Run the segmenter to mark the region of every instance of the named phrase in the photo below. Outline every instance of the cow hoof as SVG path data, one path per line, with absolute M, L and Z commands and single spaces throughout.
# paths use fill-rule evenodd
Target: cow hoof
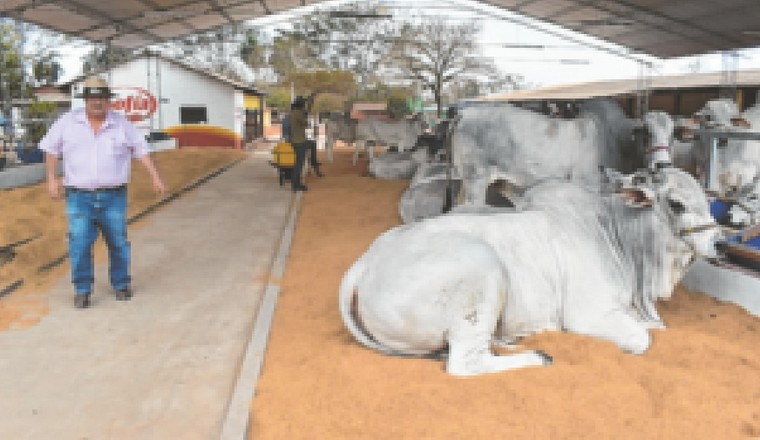
M 553 359 L 551 356 L 544 352 L 540 350 L 535 350 L 535 352 L 542 360 L 544 366 L 549 366 L 553 364 Z

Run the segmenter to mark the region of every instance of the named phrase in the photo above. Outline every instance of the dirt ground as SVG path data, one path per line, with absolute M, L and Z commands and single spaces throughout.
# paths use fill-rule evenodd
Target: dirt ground
M 68 261 L 49 271 L 39 273 L 38 268 L 54 259 L 67 254 L 65 205 L 62 199 L 55 201 L 49 198 L 45 184 L 40 184 L 0 191 L 0 247 L 30 237 L 41 235 L 37 239 L 16 248 L 16 257 L 0 266 L 0 290 L 19 279 L 25 280 L 22 288 L 0 299 L 0 330 L 21 329 L 36 324 L 48 311 L 47 298 L 39 293 L 39 287 L 68 275 L 69 270 Z M 244 157 L 247 153 L 239 150 L 206 148 L 161 151 L 152 155 L 170 194 L 229 163 Z M 129 217 L 138 213 L 161 200 L 153 191 L 148 174 L 139 163 L 135 162 L 132 167 L 132 174 L 128 195 Z M 96 246 L 95 259 L 104 258 L 105 246 L 100 239 Z M 129 227 L 139 227 L 139 221 Z
M 251 439 L 474 439 L 485 438 L 538 439 L 760 439 L 760 321 L 736 306 L 720 303 L 705 295 L 679 287 L 671 300 L 657 304 L 668 328 L 654 332 L 651 350 L 640 356 L 623 353 L 611 343 L 577 335 L 549 331 L 523 340 L 523 346 L 543 350 L 554 357 L 555 365 L 467 378 L 448 377 L 440 361 L 387 357 L 360 346 L 343 327 L 337 305 L 337 289 L 343 273 L 381 232 L 399 223 L 396 204 L 407 182 L 378 180 L 361 176 L 362 167 L 352 167 L 349 154 L 337 153 L 335 163 L 325 167 L 326 178 L 308 180 L 309 189 L 304 198 L 274 320 L 263 369 L 252 404 Z

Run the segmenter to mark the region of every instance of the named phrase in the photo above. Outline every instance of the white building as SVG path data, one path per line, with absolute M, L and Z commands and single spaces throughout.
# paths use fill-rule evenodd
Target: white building
M 107 79 L 116 96 L 112 100 L 113 108 L 121 111 L 156 145 L 164 143 L 167 138 L 179 148 L 189 146 L 215 146 L 233 148 L 242 148 L 244 143 L 263 136 L 263 111 L 265 104 L 264 95 L 249 86 L 188 65 L 183 62 L 152 53 L 147 53 L 132 60 L 97 73 Z M 72 99 L 72 108 L 84 106 L 83 99 L 77 97 L 81 92 L 85 77 L 79 77 L 69 82 Z

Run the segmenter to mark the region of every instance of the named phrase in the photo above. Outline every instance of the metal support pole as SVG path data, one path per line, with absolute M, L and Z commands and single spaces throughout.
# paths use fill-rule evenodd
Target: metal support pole
M 449 212 L 453 207 L 454 202 L 453 185 L 453 150 L 452 139 L 456 125 L 457 125 L 461 117 L 459 114 L 454 115 L 448 112 L 445 130 L 444 145 L 447 157 L 447 174 L 446 172 L 447 181 L 444 204 L 442 211 L 444 213 Z
M 649 109 L 649 99 L 651 91 L 651 64 L 639 60 L 639 67 L 637 79 L 637 99 L 636 112 L 633 116 L 640 119 L 644 116 Z
M 723 51 L 721 54 L 722 63 L 721 78 L 719 93 L 720 97 L 736 101 L 737 83 L 737 70 L 739 54 L 735 51 Z
M 718 155 L 718 147 L 719 137 L 710 137 L 709 140 L 710 147 L 707 171 L 705 182 L 707 191 L 717 191 L 719 190 L 717 174 L 718 176 L 718 167 L 717 163 Z
M 452 171 L 453 166 L 452 157 L 452 151 L 450 137 L 450 131 L 447 126 L 446 133 L 444 139 L 444 145 L 447 157 L 447 164 L 446 173 L 447 183 L 446 187 L 444 205 L 442 211 L 443 213 L 447 213 L 452 209 L 453 205 Z

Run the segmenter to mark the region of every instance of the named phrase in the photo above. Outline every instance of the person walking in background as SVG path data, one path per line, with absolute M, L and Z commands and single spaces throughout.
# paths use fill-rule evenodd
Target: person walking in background
M 131 249 L 127 237 L 127 185 L 132 157 L 137 158 L 149 173 L 153 188 L 160 195 L 165 194 L 166 188 L 149 154 L 149 147 L 144 138 L 124 116 L 110 109 L 110 99 L 113 95 L 107 81 L 97 76 L 85 79 L 82 96 L 86 107 L 71 110 L 60 117 L 50 128 L 38 145 L 45 154 L 47 189 L 51 199 L 60 199 L 63 186 L 69 234 L 68 248 L 71 265 L 71 277 L 75 290 L 75 308 L 86 308 L 90 306 L 94 276 L 92 248 L 99 231 L 103 234 L 108 250 L 110 283 L 116 294 L 116 300 L 126 301 L 132 298 L 130 267 Z M 63 182 L 59 181 L 56 171 L 58 159 L 63 158 Z
M 291 109 L 289 117 L 290 133 L 290 141 L 295 153 L 295 163 L 292 172 L 291 179 L 293 191 L 306 191 L 308 188 L 301 181 L 306 152 L 308 145 L 306 136 L 307 118 L 306 100 L 302 96 L 298 96 L 291 105 Z

